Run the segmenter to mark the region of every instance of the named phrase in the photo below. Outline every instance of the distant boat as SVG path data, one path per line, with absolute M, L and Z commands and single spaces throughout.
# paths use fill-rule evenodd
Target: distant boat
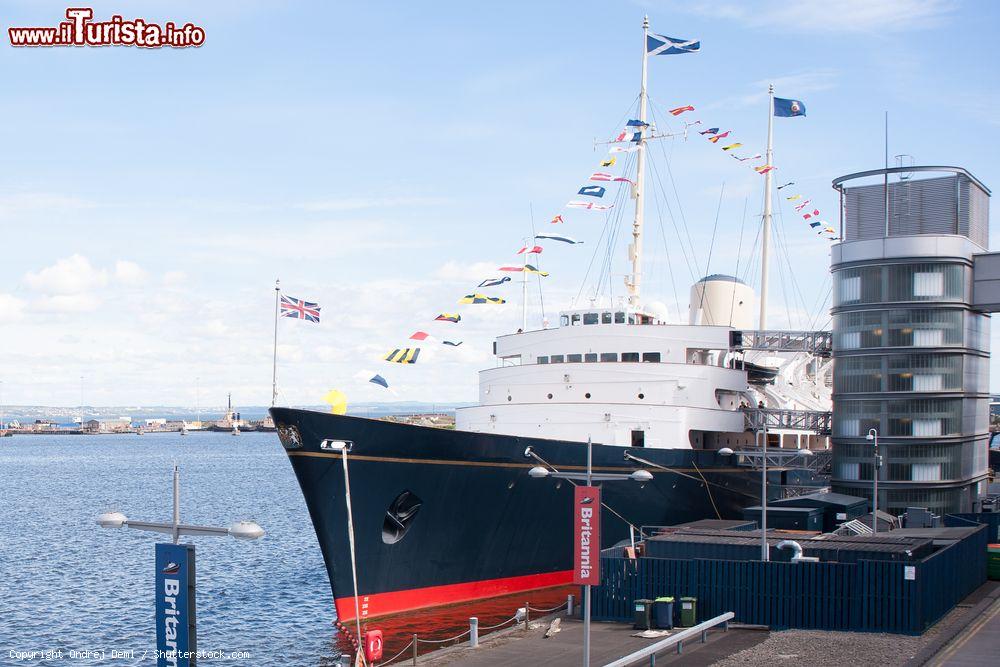
M 234 437 L 240 435 L 240 430 L 238 426 L 234 425 L 232 430 L 231 433 Z
M 187 436 L 189 433 L 187 427 L 185 426 L 187 425 L 183 426 L 180 432 L 181 437 L 182 436 Z

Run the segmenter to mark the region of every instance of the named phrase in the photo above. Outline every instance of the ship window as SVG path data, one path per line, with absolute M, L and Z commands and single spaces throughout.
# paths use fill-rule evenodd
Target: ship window
M 660 362 L 660 353 L 656 352 L 650 353 L 643 353 L 642 358 L 642 362 L 651 362 L 656 363 Z
M 631 430 L 631 447 L 644 447 L 644 430 Z
M 589 392 L 585 394 L 585 398 L 588 399 L 592 398 L 591 397 L 591 392 L 590 394 Z
M 552 399 L 553 398 L 553 394 L 549 393 L 548 392 L 547 397 L 548 399 Z
M 581 317 L 580 314 L 573 314 L 571 317 L 571 323 L 574 327 L 575 326 L 580 324 Z
M 582 354 L 570 354 L 566 356 L 567 363 L 578 363 L 582 362 Z
M 638 397 L 640 400 L 644 399 L 644 394 L 639 392 Z
M 587 313 L 583 315 L 583 325 L 589 325 L 598 324 L 599 318 L 598 313 Z
M 621 362 L 640 362 L 640 353 L 621 353 Z
M 630 313 L 628 316 L 628 324 L 632 325 L 636 324 L 636 318 L 635 314 Z
M 602 324 L 612 324 L 612 313 L 608 312 L 601 313 L 601 320 Z
M 382 531 L 382 539 L 385 544 L 394 544 L 401 541 L 410 528 L 414 519 L 422 505 L 422 501 L 409 490 L 405 490 L 392 501 L 386 511 Z
M 559 363 L 563 363 L 564 359 L 563 355 L 551 355 L 550 358 L 550 363 L 554 364 Z
M 614 320 L 616 324 L 621 324 L 625 323 L 625 312 L 616 312 L 614 315 Z
M 600 353 L 600 362 L 618 362 L 618 353 Z
M 584 355 L 584 361 L 588 363 L 593 363 L 598 361 L 598 353 L 588 353 Z
M 569 317 L 566 315 L 561 315 L 560 318 L 560 325 L 563 326 L 569 326 Z
M 541 356 L 537 357 L 537 363 L 540 364 L 548 364 L 549 362 L 549 357 L 547 356 Z

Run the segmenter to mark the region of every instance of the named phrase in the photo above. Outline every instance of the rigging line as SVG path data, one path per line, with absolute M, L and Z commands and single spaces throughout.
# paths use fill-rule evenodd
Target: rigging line
M 801 307 L 803 317 L 807 317 L 809 310 L 790 261 L 789 242 L 782 211 L 779 203 L 778 214 L 778 224 L 774 226 L 777 231 L 776 235 L 781 253 L 781 256 L 787 267 L 793 299 L 797 296 L 798 300 L 796 307 Z M 799 321 L 798 315 L 795 322 Z
M 826 308 L 825 307 L 831 295 L 833 285 L 831 280 L 831 283 L 827 290 L 826 295 L 822 298 L 822 302 L 817 299 L 816 305 L 814 308 L 814 315 L 810 322 L 810 329 L 814 331 L 818 319 Z M 829 280 L 829 275 L 827 277 Z
M 717 229 L 725 190 L 725 182 L 723 182 L 721 187 L 717 209 L 707 260 L 705 273 L 707 278 L 710 273 L 710 264 L 715 242 Z M 699 302 L 699 310 L 703 308 L 705 294 L 705 290 L 703 285 L 702 293 Z
M 539 296 L 543 329 L 546 318 L 545 311 L 542 278 L 541 274 L 536 274 L 537 283 L 539 292 Z M 534 246 L 536 233 L 533 210 L 533 203 L 529 201 L 529 213 L 531 226 L 532 240 L 531 239 L 532 246 Z M 536 260 L 539 270 L 542 270 L 540 255 Z
M 748 205 L 749 195 L 746 195 L 745 200 L 740 230 L 737 253 L 736 264 L 734 272 L 734 276 L 738 279 L 739 275 L 739 266 L 741 258 L 741 252 L 746 223 L 746 216 Z M 729 321 L 731 325 L 732 323 L 736 297 L 736 290 L 734 289 L 732 295 Z
M 620 185 L 614 199 L 613 220 L 601 267 L 601 271 L 595 289 L 595 298 L 599 297 L 603 291 L 602 286 L 606 280 L 608 297 L 613 301 L 613 285 L 612 281 L 615 252 L 617 248 L 617 241 L 622 225 L 624 215 L 626 192 L 631 189 Z M 631 168 L 632 160 L 631 157 L 626 164 L 626 169 Z
M 659 203 L 659 199 L 655 195 L 654 190 L 654 204 L 656 208 L 658 224 L 664 246 L 668 275 L 669 273 L 674 298 L 674 302 L 677 309 L 677 322 L 681 323 L 680 301 L 677 292 L 676 281 L 672 269 L 672 260 L 670 256 L 669 244 L 667 243 L 662 216 L 662 210 Z M 668 310 L 668 318 L 669 316 L 669 308 Z
M 693 252 L 694 245 L 691 239 L 689 229 L 684 212 L 683 207 L 677 189 L 675 180 L 672 174 L 671 162 L 662 143 L 663 142 L 659 142 L 661 151 L 663 155 L 667 171 L 672 187 L 675 199 L 685 232 L 687 236 L 689 244 Z M 697 254 L 694 254 L 693 257 L 696 268 L 698 267 Z M 656 113 L 654 108 L 653 112 L 654 120 L 656 119 Z
M 757 263 L 752 260 L 755 259 L 758 244 L 760 240 L 761 232 L 761 227 L 757 225 L 757 230 L 755 236 L 753 245 L 751 247 L 749 254 L 749 259 L 744 274 L 744 280 L 749 286 L 754 284 L 751 280 L 751 272 L 755 267 Z
M 693 248 L 689 249 L 685 247 L 684 240 L 670 206 L 668 198 L 660 177 L 659 171 L 654 162 L 650 161 L 650 167 L 660 189 L 660 193 L 666 206 L 680 247 L 692 282 L 696 280 L 696 274 L 697 266 L 692 270 L 692 263 Z

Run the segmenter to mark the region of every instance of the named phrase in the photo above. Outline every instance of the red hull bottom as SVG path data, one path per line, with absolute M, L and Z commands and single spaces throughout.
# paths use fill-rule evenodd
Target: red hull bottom
M 572 583 L 572 570 L 520 576 L 373 594 L 359 597 L 358 604 L 362 620 L 434 607 L 502 596 L 515 593 L 565 585 Z M 344 624 L 355 619 L 354 596 L 335 598 L 335 605 L 338 619 Z

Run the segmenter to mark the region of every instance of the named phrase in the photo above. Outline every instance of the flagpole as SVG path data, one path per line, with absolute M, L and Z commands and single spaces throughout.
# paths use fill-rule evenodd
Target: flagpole
M 764 189 L 764 203 L 762 239 L 761 274 L 760 295 L 759 330 L 767 330 L 766 319 L 768 295 L 768 273 L 770 234 L 772 211 L 772 170 L 768 170 L 765 174 Z M 765 166 L 769 166 L 773 164 L 772 156 L 773 152 L 773 128 L 774 106 L 773 83 L 769 86 L 768 97 L 768 125 L 767 146 Z
M 526 269 L 528 252 L 527 249 L 522 254 L 522 323 L 521 332 L 526 331 L 527 325 L 527 273 Z M 524 240 L 525 248 L 527 248 L 527 240 Z
M 636 181 L 633 190 L 635 202 L 635 211 L 633 227 L 633 243 L 630 249 L 632 268 L 631 280 L 626 283 L 630 305 L 634 307 L 639 305 L 641 281 L 642 234 L 644 206 L 643 196 L 645 163 L 645 138 L 647 111 L 647 91 L 648 39 L 649 20 L 648 16 L 644 16 L 643 25 L 643 47 L 642 74 L 639 105 L 639 133 Z
M 280 280 L 276 279 L 275 286 L 275 308 L 274 331 L 273 359 L 272 378 L 272 397 L 271 406 L 274 407 L 276 403 L 277 391 L 276 377 L 277 349 L 278 322 L 279 312 L 280 290 Z

